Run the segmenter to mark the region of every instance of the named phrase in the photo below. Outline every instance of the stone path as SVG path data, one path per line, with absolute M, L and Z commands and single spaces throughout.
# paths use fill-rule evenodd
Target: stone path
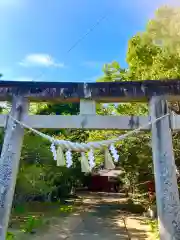
M 65 217 L 57 217 L 51 218 L 51 223 L 48 229 L 46 229 L 38 235 L 33 235 L 25 238 L 28 240 L 66 240 L 109 240 L 122 240 L 120 239 L 129 240 L 152 240 L 156 239 L 152 235 L 150 231 L 150 227 L 145 223 L 145 218 L 137 214 L 128 213 L 124 208 L 125 203 L 126 199 L 111 197 L 107 196 L 97 197 L 87 195 L 84 199 L 81 207 L 76 212 L 69 215 Z M 22 239 L 24 240 L 24 235 Z
M 150 232 L 150 227 L 144 224 L 144 218 L 137 215 L 130 214 L 126 212 L 121 211 L 119 201 L 112 199 L 105 199 L 97 200 L 90 198 L 92 199 L 85 199 L 83 205 L 82 210 L 60 220 L 55 219 L 53 225 L 52 223 L 47 233 L 45 233 L 41 236 L 33 237 L 34 240 L 61 240 L 65 239 L 70 240 L 109 240 L 115 240 L 128 239 L 134 240 L 138 239 L 143 240 L 147 239 L 150 240 L 154 239 Z

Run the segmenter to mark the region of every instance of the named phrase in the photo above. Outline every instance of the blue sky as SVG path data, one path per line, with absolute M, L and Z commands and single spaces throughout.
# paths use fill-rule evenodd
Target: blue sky
M 95 81 L 98 76 L 101 76 L 103 64 L 115 60 L 119 61 L 122 66 L 126 66 L 125 59 L 128 39 L 139 31 L 143 30 L 149 18 L 153 16 L 154 12 L 158 7 L 167 2 L 162 0 L 131 0 L 127 1 L 119 0 L 0 0 L 0 27 L 1 31 L 0 44 L 0 72 L 4 74 L 3 79 L 25 81 L 29 80 L 48 81 L 65 81 L 90 82 Z M 106 19 L 98 26 L 67 55 L 68 49 L 80 38 L 84 35 L 91 26 L 100 18 L 107 14 Z

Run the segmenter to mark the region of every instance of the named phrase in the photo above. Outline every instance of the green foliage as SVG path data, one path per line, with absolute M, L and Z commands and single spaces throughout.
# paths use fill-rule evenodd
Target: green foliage
M 16 239 L 15 235 L 13 233 L 9 232 L 7 232 L 6 240 L 12 240 Z
M 147 23 L 146 31 L 138 33 L 129 40 L 126 59 L 128 67 L 124 70 L 117 61 L 113 61 L 110 63 L 104 65 L 103 69 L 104 75 L 96 81 L 125 81 L 163 79 L 180 78 L 180 44 L 179 40 L 180 34 L 180 8 L 164 6 L 156 11 L 154 18 Z M 124 168 L 125 172 L 123 179 L 124 183 L 131 187 L 136 185 L 140 182 L 153 179 L 153 175 L 152 156 L 150 144 L 150 134 L 141 133 L 134 137 L 130 137 L 121 142 L 118 147 L 120 158 L 119 164 Z M 125 104 L 119 104 L 112 106 L 115 115 L 148 115 L 148 109 L 147 105 L 138 103 L 127 103 Z M 115 137 L 121 133 L 111 131 L 107 133 L 97 131 L 91 134 L 94 140 L 99 139 L 105 139 Z M 177 166 L 180 166 L 179 134 L 175 134 L 173 137 L 174 148 Z M 138 187 L 139 191 L 143 191 L 143 187 Z M 98 161 L 103 161 L 98 159 L 99 154 L 97 157 Z M 148 191 L 144 187 L 144 191 Z
M 22 214 L 26 213 L 24 212 L 26 211 L 24 206 L 22 205 L 15 205 L 17 206 L 13 209 L 13 213 L 17 215 Z
M 152 232 L 154 235 L 155 239 L 160 239 L 159 232 L 158 224 L 158 220 L 148 220 L 148 223 L 150 227 Z
M 84 176 L 85 175 L 81 172 L 81 168 L 79 160 L 80 155 L 77 153 L 73 153 L 73 166 L 68 169 L 65 167 L 57 167 L 56 163 L 53 159 L 52 154 L 50 150 L 50 143 L 39 136 L 35 135 L 27 130 L 26 132 L 23 147 L 21 158 L 20 166 L 20 170 L 18 176 L 16 188 L 16 204 L 22 201 L 29 201 L 35 199 L 53 200 L 54 201 L 69 195 L 73 187 L 78 185 L 82 183 Z M 48 114 L 50 115 L 57 114 L 65 115 L 78 114 L 79 110 L 79 104 L 32 104 L 30 110 L 32 114 Z M 78 141 L 83 142 L 87 140 L 89 136 L 88 131 L 76 130 L 53 130 L 43 129 L 43 132 L 56 137 L 60 139 L 67 139 L 71 141 Z
M 21 157 L 20 168 L 17 180 L 16 191 L 16 199 L 19 199 L 25 201 L 28 199 L 32 199 L 32 197 L 39 196 L 46 196 L 51 190 L 49 183 L 46 180 L 46 165 L 48 166 L 50 164 L 53 166 L 55 166 L 50 149 L 50 144 L 42 138 L 33 134 L 27 132 L 25 136 L 22 153 Z
M 42 226 L 43 222 L 43 220 L 41 218 L 33 216 L 29 216 L 21 226 L 21 231 L 25 233 L 34 233 L 34 231 L 38 228 Z
M 51 190 L 45 178 L 45 172 L 46 174 L 44 167 L 40 166 L 38 166 L 34 164 L 29 166 L 21 167 L 20 170 L 17 181 L 16 193 L 17 193 L 22 196 L 24 195 L 25 197 L 32 196 L 40 195 L 44 195 L 48 194 Z
M 180 34 L 180 18 L 179 16 L 180 12 L 180 8 L 176 7 L 171 7 L 165 6 L 158 9 L 153 19 L 151 19 L 148 23 L 145 31 L 138 33 L 130 39 L 128 43 L 128 47 L 126 59 L 129 68 L 125 69 L 121 68 L 118 62 L 114 61 L 112 63 L 106 64 L 103 69 L 105 75 L 97 81 L 130 81 L 134 80 L 163 79 L 168 78 L 166 79 L 176 78 L 180 77 L 180 44 L 179 40 Z
M 61 211 L 59 212 L 67 213 L 71 213 L 73 210 L 73 206 L 71 205 L 67 205 L 69 206 L 63 205 L 65 206 L 61 206 L 59 210 Z
M 27 164 L 25 165 L 38 164 L 44 164 L 53 163 L 53 159 L 52 154 L 50 150 L 50 143 L 46 140 L 45 140 L 41 137 L 29 132 L 27 132 L 27 133 L 25 136 L 23 145 L 21 161 L 22 161 L 22 165 Z

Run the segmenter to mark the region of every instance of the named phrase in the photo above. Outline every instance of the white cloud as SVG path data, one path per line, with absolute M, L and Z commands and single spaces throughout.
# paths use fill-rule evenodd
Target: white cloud
M 27 67 L 33 67 L 37 66 L 42 67 L 52 67 L 65 68 L 64 63 L 60 63 L 55 61 L 50 55 L 46 54 L 30 54 L 26 56 L 25 57 L 19 64 L 22 66 Z
M 33 81 L 33 78 L 27 77 L 19 77 L 15 78 L 11 79 L 11 80 L 16 81 Z

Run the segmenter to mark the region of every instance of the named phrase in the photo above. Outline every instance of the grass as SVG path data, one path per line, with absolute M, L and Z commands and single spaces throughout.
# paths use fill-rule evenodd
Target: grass
M 155 239 L 160 239 L 159 236 L 158 221 L 159 220 L 148 220 L 147 223 L 150 227 L 152 232 L 154 235 Z
M 78 205 L 76 204 L 65 204 L 60 202 L 54 203 L 45 203 L 31 202 L 33 203 L 29 203 L 19 206 L 15 206 L 17 207 L 12 210 L 11 218 L 9 226 L 9 232 L 7 238 L 8 240 L 15 239 L 16 239 L 14 235 L 18 236 L 23 234 L 35 234 L 40 231 L 45 230 L 46 231 L 53 218 L 60 218 L 66 216 L 71 213 L 76 209 Z
M 15 235 L 13 233 L 9 232 L 7 232 L 6 240 L 7 238 L 7 240 L 11 240 L 15 239 Z

